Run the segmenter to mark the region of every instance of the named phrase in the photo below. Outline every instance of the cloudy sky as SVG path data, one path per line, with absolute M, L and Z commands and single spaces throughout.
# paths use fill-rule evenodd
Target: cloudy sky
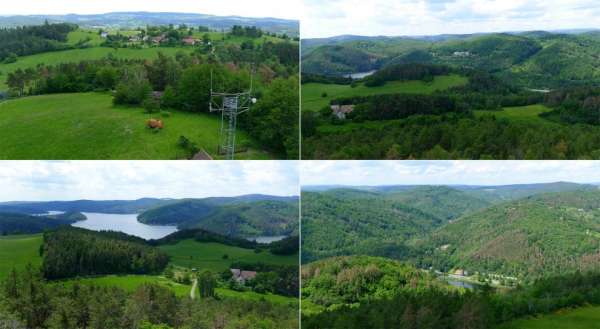
M 220 16 L 233 15 L 249 17 L 271 17 L 291 19 L 298 19 L 300 10 L 300 0 L 255 0 L 251 1 L 229 0 L 175 0 L 159 1 L 137 0 L 27 0 L 12 1 L 3 0 L 0 9 L 0 15 L 59 14 L 73 13 L 78 14 L 94 14 L 123 11 L 175 12 L 211 14 Z
M 303 186 L 314 185 L 484 185 L 499 185 L 555 182 L 562 181 L 585 183 L 600 183 L 600 161 L 304 161 L 301 165 L 301 180 Z
M 298 195 L 298 161 L 218 161 L 204 162 L 200 161 L 186 162 L 164 161 L 91 161 L 59 162 L 29 161 L 0 161 L 0 201 L 38 201 L 83 199 L 102 200 L 120 199 L 129 200 L 144 197 L 177 198 L 197 198 L 213 196 L 233 196 L 256 193 L 285 196 L 290 195 Z
M 304 8 L 302 16 L 301 29 L 303 38 L 325 37 L 348 34 L 363 35 L 425 35 L 528 30 L 548 30 L 582 28 L 600 28 L 600 1 L 596 0 L 368 0 L 304 0 Z

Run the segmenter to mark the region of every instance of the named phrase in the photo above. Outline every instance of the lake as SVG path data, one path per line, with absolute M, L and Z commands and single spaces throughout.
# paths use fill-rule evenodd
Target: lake
M 376 72 L 378 72 L 375 70 L 371 70 L 373 71 L 353 73 L 345 76 L 347 77 L 355 80 L 362 79 L 375 73 Z
M 253 241 L 264 244 L 269 244 L 273 242 L 279 241 L 284 239 L 288 237 L 286 236 L 260 236 L 256 237 L 248 238 L 248 240 Z
M 177 226 L 157 226 L 144 224 L 137 221 L 137 214 L 114 214 L 92 213 L 83 213 L 87 218 L 87 220 L 76 222 L 71 226 L 97 231 L 119 231 L 131 235 L 137 236 L 146 239 L 159 239 L 172 233 L 178 231 Z

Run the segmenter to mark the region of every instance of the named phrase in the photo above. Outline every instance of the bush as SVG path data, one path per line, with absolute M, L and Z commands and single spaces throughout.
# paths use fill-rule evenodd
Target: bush
M 323 98 L 329 97 L 328 96 L 327 92 L 323 92 L 321 95 L 322 99 Z
M 145 80 L 122 82 L 117 85 L 115 95 L 113 101 L 114 104 L 129 105 L 141 105 L 149 96 L 151 92 L 151 88 L 149 82 Z
M 171 112 L 167 111 L 160 111 L 160 113 L 163 118 L 167 118 L 171 116 Z
M 4 59 L 3 63 L 5 64 L 9 64 L 17 62 L 18 58 L 16 54 L 12 53 L 11 53 Z
M 154 98 L 152 97 L 148 97 L 143 101 L 142 105 L 145 111 L 145 113 L 155 113 L 159 111 L 160 109 L 160 105 L 158 101 Z

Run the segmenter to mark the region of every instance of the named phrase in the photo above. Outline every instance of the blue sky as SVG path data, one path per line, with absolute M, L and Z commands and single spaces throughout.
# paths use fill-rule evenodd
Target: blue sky
M 369 0 L 304 0 L 301 28 L 302 38 L 326 37 L 346 34 L 367 35 L 425 35 L 530 30 L 546 30 L 584 28 L 600 28 L 600 1 L 596 0 Z
M 213 196 L 232 196 L 255 193 L 277 195 L 298 195 L 298 161 L 188 161 L 184 162 L 166 161 L 8 161 L 0 161 L 0 201 L 34 201 L 87 199 L 98 200 L 123 199 L 129 200 L 144 197 L 177 198 L 197 198 Z
M 229 0 L 175 0 L 159 1 L 137 0 L 21 0 L 17 1 L 3 1 L 0 10 L 0 15 L 31 14 L 66 14 L 70 13 L 83 14 L 93 14 L 122 11 L 180 12 L 209 14 L 223 16 L 232 15 L 250 17 L 272 17 L 290 19 L 299 19 L 300 5 L 300 0 L 255 0 L 251 1 Z
M 600 161 L 303 161 L 301 165 L 301 181 L 303 186 L 312 185 L 460 185 L 496 185 L 542 183 L 564 181 L 583 183 L 600 183 Z

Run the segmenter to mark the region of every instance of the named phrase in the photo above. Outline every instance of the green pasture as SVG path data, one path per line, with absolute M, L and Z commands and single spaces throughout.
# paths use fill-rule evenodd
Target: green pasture
M 535 317 L 531 317 L 524 319 L 517 320 L 501 326 L 497 329 L 596 329 L 600 328 L 600 307 L 584 307 L 579 309 L 569 310 L 561 310 L 552 314 Z
M 42 259 L 39 253 L 40 247 L 42 244 L 42 234 L 35 234 L 33 235 L 22 235 L 0 236 L 0 282 L 13 270 L 11 269 L 22 270 L 29 264 L 35 267 L 39 267 L 41 265 Z

